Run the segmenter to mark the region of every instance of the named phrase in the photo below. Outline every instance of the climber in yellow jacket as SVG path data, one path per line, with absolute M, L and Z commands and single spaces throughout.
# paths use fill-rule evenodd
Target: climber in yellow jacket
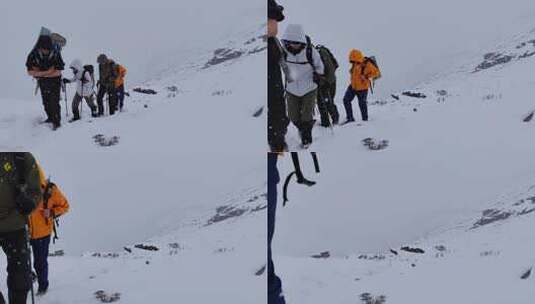
M 367 99 L 368 91 L 372 85 L 372 81 L 381 77 L 381 73 L 376 63 L 372 58 L 368 58 L 359 50 L 354 49 L 350 51 L 349 58 L 351 66 L 350 72 L 351 76 L 351 83 L 347 89 L 343 100 L 346 112 L 347 119 L 345 123 L 354 122 L 355 120 L 353 116 L 352 103 L 353 99 L 357 96 L 363 121 L 368 121 L 368 116 Z
M 49 287 L 48 274 L 48 255 L 51 236 L 54 231 L 55 220 L 64 214 L 69 211 L 69 203 L 57 185 L 54 184 L 47 180 L 42 169 L 39 167 L 40 186 L 43 192 L 43 198 L 38 204 L 37 208 L 29 215 L 29 223 L 30 243 L 32 247 L 34 262 L 34 268 L 37 275 L 38 283 L 38 295 L 42 295 L 46 293 Z

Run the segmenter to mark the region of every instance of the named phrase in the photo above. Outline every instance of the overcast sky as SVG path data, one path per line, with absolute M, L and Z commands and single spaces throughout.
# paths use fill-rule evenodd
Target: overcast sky
M 24 62 L 29 51 L 35 43 L 41 24 L 65 35 L 70 43 L 63 53 L 67 63 L 78 57 L 84 61 L 94 63 L 98 54 L 104 51 L 130 70 L 127 84 L 147 80 L 146 67 L 162 58 L 173 58 L 173 64 L 179 64 L 183 54 L 207 45 L 214 47 L 230 33 L 250 28 L 265 21 L 265 0 L 238 0 L 224 1 L 202 0 L 190 1 L 160 0 L 142 1 L 138 0 L 94 1 L 82 3 L 76 1 L 57 0 L 45 2 L 35 0 L 30 7 L 26 2 L 2 1 L 0 5 L 0 36 L 5 40 L 0 49 L 0 98 L 32 98 L 34 84 L 25 73 Z M 280 27 L 282 31 L 287 23 L 303 23 L 315 41 L 331 47 L 342 63 L 341 81 L 346 81 L 347 53 L 350 48 L 355 47 L 377 56 L 384 75 L 377 92 L 384 95 L 419 82 L 436 73 L 457 65 L 469 54 L 478 54 L 485 51 L 496 42 L 535 27 L 535 1 L 521 0 L 500 1 L 474 0 L 435 1 L 431 0 L 381 1 L 313 0 L 279 0 L 286 8 L 287 21 Z
M 146 80 L 145 69 L 149 63 L 161 57 L 173 57 L 175 61 L 179 61 L 181 52 L 185 50 L 197 49 L 200 45 L 215 44 L 233 31 L 239 31 L 242 23 L 244 27 L 251 28 L 264 22 L 265 4 L 261 2 L 236 0 L 226 1 L 200 0 L 191 1 L 163 0 L 116 0 L 112 1 L 98 0 L 87 2 L 60 0 L 52 1 L 0 1 L 0 36 L 3 40 L 0 49 L 0 98 L 31 98 L 34 87 L 30 77 L 26 76 L 25 65 L 26 57 L 35 43 L 41 26 L 45 25 L 62 34 L 68 39 L 68 44 L 63 53 L 67 66 L 75 57 L 94 64 L 99 53 L 106 53 L 129 69 L 129 83 Z
M 399 90 L 418 83 L 439 72 L 457 66 L 470 55 L 480 54 L 504 39 L 535 28 L 535 1 L 521 0 L 498 1 L 478 0 L 414 0 L 392 1 L 304 0 L 278 0 L 285 8 L 287 18 L 281 28 L 281 35 L 287 23 L 302 23 L 314 41 L 331 47 L 341 63 L 342 69 L 339 73 L 341 81 L 347 82 L 349 66 L 347 56 L 351 48 L 359 48 L 369 55 L 376 55 L 383 72 L 383 79 L 379 82 L 376 92 L 388 96 L 391 90 Z

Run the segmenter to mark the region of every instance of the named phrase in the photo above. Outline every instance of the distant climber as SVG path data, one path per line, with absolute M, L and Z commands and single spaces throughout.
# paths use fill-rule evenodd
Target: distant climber
M 115 87 L 118 103 L 118 111 L 122 111 L 124 106 L 125 90 L 125 78 L 127 73 L 127 69 L 122 65 L 118 64 L 114 67 L 118 70 L 116 71 L 117 77 L 115 81 Z
M 103 100 L 106 94 L 108 96 L 109 114 L 112 115 L 114 114 L 117 108 L 117 92 L 115 84 L 118 77 L 116 65 L 114 61 L 108 58 L 105 54 L 100 54 L 97 59 L 97 63 L 99 64 L 99 79 L 97 83 L 98 91 L 97 96 L 98 116 L 104 116 L 104 104 Z
M 324 77 L 320 78 L 321 81 L 318 82 L 318 107 L 321 119 L 321 126 L 328 127 L 338 124 L 339 120 L 339 113 L 334 101 L 336 93 L 336 70 L 338 69 L 339 65 L 336 59 L 330 50 L 325 45 L 316 45 L 316 49 L 320 55 L 324 66 Z
M 80 120 L 80 109 L 82 102 L 84 98 L 88 105 L 91 110 L 92 117 L 97 117 L 98 115 L 97 108 L 94 101 L 94 69 L 92 65 L 83 65 L 80 59 L 76 59 L 71 63 L 70 67 L 73 73 L 73 78 L 71 79 L 64 78 L 62 82 L 67 83 L 76 82 L 76 93 L 73 99 L 72 104 L 73 117 L 70 122 Z
M 353 115 L 352 104 L 353 99 L 357 96 L 363 122 L 364 121 L 368 121 L 368 113 L 367 96 L 373 80 L 380 78 L 381 74 L 376 62 L 371 58 L 365 57 L 360 50 L 354 49 L 350 51 L 349 58 L 351 66 L 350 72 L 351 76 L 351 83 L 347 89 L 343 100 L 346 112 L 346 123 L 354 122 L 355 120 Z
M 284 98 L 284 86 L 282 78 L 281 68 L 282 56 L 283 52 L 280 42 L 277 38 L 278 30 L 278 22 L 284 21 L 283 7 L 279 5 L 273 0 L 268 0 L 268 115 L 268 143 L 272 152 L 282 152 L 287 150 L 287 145 L 285 139 L 289 122 L 287 115 L 286 104 Z
M 287 96 L 288 114 L 291 121 L 298 129 L 300 133 L 303 148 L 308 148 L 313 141 L 312 130 L 315 123 L 314 116 L 314 109 L 316 104 L 318 84 L 317 83 L 324 73 L 324 66 L 319 53 L 312 45 L 308 36 L 306 36 L 302 25 L 296 24 L 289 24 L 282 39 L 284 52 L 283 57 L 288 67 L 286 74 L 287 85 L 286 88 Z
M 35 47 L 30 53 L 27 58 L 26 67 L 29 75 L 37 79 L 38 84 L 41 94 L 44 108 L 47 116 L 46 123 L 52 123 L 53 130 L 58 129 L 61 125 L 60 102 L 62 69 L 64 70 L 64 63 L 59 48 L 55 48 L 51 36 L 41 35 Z

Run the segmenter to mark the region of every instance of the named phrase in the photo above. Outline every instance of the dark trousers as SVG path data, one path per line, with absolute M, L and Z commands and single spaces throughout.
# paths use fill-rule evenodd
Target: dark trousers
M 332 119 L 332 124 L 337 124 L 339 120 L 339 113 L 337 108 L 334 102 L 336 91 L 336 83 L 331 84 L 325 84 L 321 86 L 318 90 L 318 106 L 320 114 L 322 126 L 329 126 L 331 125 L 329 117 Z
M 268 142 L 272 151 L 276 151 L 280 152 L 286 150 L 286 144 L 285 139 L 289 123 L 289 119 L 287 115 L 286 102 L 284 98 L 284 93 L 282 87 L 275 86 L 268 91 Z
M 104 115 L 104 104 L 103 100 L 106 94 L 108 95 L 108 99 L 110 115 L 113 115 L 117 110 L 117 100 L 118 100 L 115 88 L 108 88 L 102 85 L 101 84 L 97 93 L 97 99 L 98 115 L 100 116 Z
M 7 257 L 7 285 L 9 290 L 8 294 L 9 302 L 11 304 L 26 304 L 27 296 L 32 284 L 31 279 L 31 270 L 29 262 L 29 252 L 27 248 L 27 240 L 26 229 L 20 230 L 0 235 L 0 245 Z
M 119 110 L 123 111 L 122 110 L 124 105 L 125 92 L 124 85 L 122 85 L 116 88 L 116 93 L 118 102 Z
M 285 300 L 282 294 L 282 284 L 280 278 L 275 274 L 273 261 L 272 260 L 271 245 L 275 228 L 275 218 L 277 203 L 277 185 L 279 181 L 279 174 L 276 166 L 277 160 L 277 154 L 273 153 L 268 153 L 268 304 L 285 304 Z
M 97 109 L 94 103 L 94 97 L 93 95 L 85 97 L 80 96 L 77 92 L 75 96 L 73 99 L 72 105 L 72 109 L 74 117 L 75 120 L 80 118 L 80 108 L 84 98 L 91 110 L 92 115 L 95 116 L 97 113 Z
M 348 120 L 354 120 L 353 112 L 352 107 L 352 102 L 356 95 L 357 96 L 361 113 L 362 118 L 363 122 L 368 120 L 368 111 L 367 100 L 368 90 L 363 90 L 355 91 L 350 85 L 345 93 L 344 99 L 343 99 L 347 117 Z
M 50 240 L 50 236 L 46 237 L 29 241 L 32 247 L 34 262 L 34 268 L 36 272 L 39 286 L 39 290 L 47 289 L 49 285 L 48 276 L 48 259 Z
M 61 84 L 61 77 L 57 77 L 53 78 L 43 78 L 38 81 L 39 86 L 41 93 L 44 109 L 47 116 L 47 119 L 57 126 L 61 125 L 61 108 L 60 104 Z

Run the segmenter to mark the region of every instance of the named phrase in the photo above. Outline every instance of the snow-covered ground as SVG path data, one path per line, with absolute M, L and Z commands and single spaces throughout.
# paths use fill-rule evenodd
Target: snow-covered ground
M 252 303 L 265 295 L 265 277 L 254 275 L 265 263 L 265 175 L 265 116 L 258 115 L 265 101 L 265 43 L 262 37 L 266 27 L 260 22 L 210 43 L 181 64 L 170 63 L 155 76 L 142 83 L 130 85 L 130 97 L 126 99 L 126 111 L 115 116 L 96 119 L 88 118 L 88 108 L 84 105 L 83 121 L 66 123 L 56 132 L 38 122 L 44 119 L 39 97 L 29 100 L 0 100 L 3 110 L 0 116 L 0 146 L 3 151 L 23 150 L 33 152 L 44 169 L 63 190 L 71 203 L 71 212 L 62 219 L 59 227 L 60 241 L 50 251 L 64 250 L 65 256 L 51 258 L 51 286 L 48 296 L 38 299 L 37 303 L 98 303 L 94 293 L 101 290 L 107 294 L 120 293 L 121 303 L 209 303 L 215 300 L 230 303 Z M 147 95 L 133 92 L 134 87 L 156 90 L 159 94 Z M 1 290 L 5 291 L 5 270 L 0 273 Z M 159 251 L 139 249 L 135 245 L 155 246 Z M 254 73 L 244 74 L 251 66 L 256 67 Z M 73 87 L 69 87 L 68 97 L 72 99 Z M 0 258 L 0 268 L 5 268 L 5 260 Z M 116 141 L 115 145 L 105 146 L 109 141 Z
M 371 99 L 371 121 L 334 128 L 334 134 L 329 130 L 315 130 L 315 142 L 310 149 L 318 152 L 323 173 L 315 177 L 308 155 L 301 153 L 307 177 L 319 182 L 310 189 L 291 184 L 288 207 L 279 209 L 274 248 L 276 267 L 284 282 L 285 292 L 290 303 L 383 303 L 360 299 L 362 294 L 369 293 L 377 299 L 384 294 L 388 303 L 532 303 L 535 293 L 531 285 L 533 278 L 521 279 L 521 275 L 532 266 L 533 194 L 535 159 L 534 124 L 522 120 L 534 109 L 532 72 L 535 66 L 534 32 L 528 32 L 517 36 L 475 57 L 470 57 L 459 63 L 454 72 L 438 76 L 415 87 L 408 87 L 407 91 L 424 94 L 427 98 L 415 98 L 402 95 L 403 91 L 394 93 L 400 100 L 392 98 Z M 362 142 L 366 138 L 388 141 L 388 147 L 378 151 L 369 150 Z M 291 161 L 287 158 L 279 164 L 285 174 L 292 169 Z M 400 251 L 401 246 L 424 249 L 423 254 Z M 326 259 L 314 259 L 309 256 L 329 251 L 330 257 Z M 297 135 L 291 131 L 290 144 L 297 146 Z

